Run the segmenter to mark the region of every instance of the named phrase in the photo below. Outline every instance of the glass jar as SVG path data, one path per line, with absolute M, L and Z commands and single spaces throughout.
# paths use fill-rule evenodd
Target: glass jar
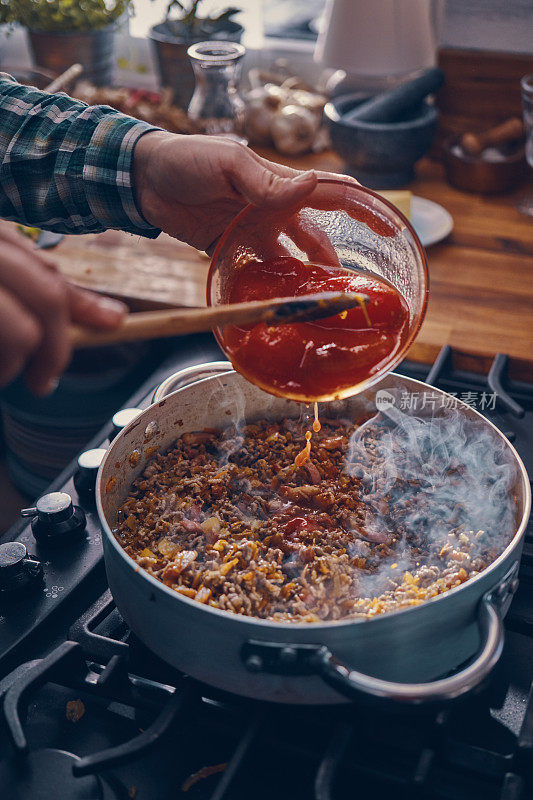
M 242 132 L 244 123 L 245 105 L 238 93 L 238 85 L 241 67 L 240 62 L 245 52 L 245 48 L 237 43 L 218 41 L 209 41 L 195 44 L 189 47 L 187 52 L 191 61 L 196 81 L 196 86 L 188 108 L 188 114 L 193 120 L 201 123 L 206 134 L 234 134 L 238 135 Z

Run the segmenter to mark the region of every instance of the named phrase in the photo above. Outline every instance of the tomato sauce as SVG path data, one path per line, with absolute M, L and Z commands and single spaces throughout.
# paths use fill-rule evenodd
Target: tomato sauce
M 363 272 L 305 263 L 293 257 L 284 256 L 262 262 L 251 260 L 233 274 L 226 301 L 231 303 L 280 297 L 288 297 L 325 291 L 350 291 L 366 293 L 370 300 L 365 310 L 370 318 L 370 327 L 362 310 L 359 306 L 327 319 L 270 327 L 264 323 L 247 326 L 228 326 L 223 333 L 224 344 L 236 368 L 252 381 L 275 394 L 308 401 L 338 396 L 342 391 L 356 386 L 379 371 L 403 345 L 407 336 L 409 315 L 407 304 L 398 291 L 384 279 Z
M 305 448 L 296 456 L 294 464 L 298 467 L 302 466 L 309 458 L 311 453 L 311 444 L 312 432 L 308 430 L 305 435 L 306 443 Z

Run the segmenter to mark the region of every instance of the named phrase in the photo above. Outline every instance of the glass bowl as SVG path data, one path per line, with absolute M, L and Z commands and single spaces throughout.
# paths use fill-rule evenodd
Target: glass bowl
M 207 302 L 209 306 L 228 303 L 232 274 L 251 260 L 262 261 L 281 254 L 295 257 L 303 261 L 318 264 L 339 264 L 346 269 L 353 269 L 385 279 L 403 296 L 409 311 L 407 332 L 402 345 L 366 379 L 331 394 L 309 398 L 287 392 L 265 384 L 249 368 L 244 370 L 226 346 L 223 329 L 217 329 L 215 333 L 218 343 L 237 371 L 251 382 L 268 392 L 304 402 L 333 400 L 353 395 L 371 386 L 401 361 L 416 337 L 424 318 L 429 292 L 427 263 L 424 249 L 408 220 L 389 202 L 370 190 L 339 177 L 339 179 L 320 179 L 312 193 L 302 202 L 288 208 L 269 210 L 249 205 L 233 220 L 222 236 L 213 254 L 207 282 Z

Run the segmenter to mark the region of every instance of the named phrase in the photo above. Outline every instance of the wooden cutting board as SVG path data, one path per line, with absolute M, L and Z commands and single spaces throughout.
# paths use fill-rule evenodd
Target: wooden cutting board
M 65 276 L 78 285 L 124 299 L 134 310 L 173 306 L 196 307 L 205 305 L 205 291 L 209 262 L 208 257 L 195 249 L 164 234 L 152 240 L 118 231 L 110 231 L 100 234 L 90 234 L 78 236 L 68 236 L 48 254 Z

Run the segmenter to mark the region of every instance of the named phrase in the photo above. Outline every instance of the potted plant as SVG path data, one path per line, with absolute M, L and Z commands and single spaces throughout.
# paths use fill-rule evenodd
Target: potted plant
M 20 24 L 28 30 L 29 42 L 35 64 L 58 74 L 65 70 L 74 63 L 81 63 L 84 69 L 83 77 L 99 85 L 111 84 L 113 63 L 114 37 L 118 20 L 127 10 L 133 0 L 85 0 L 81 2 L 74 0 L 0 0 L 0 23 Z
M 161 85 L 172 88 L 175 104 L 186 109 L 194 91 L 194 75 L 187 54 L 188 47 L 192 44 L 208 40 L 221 40 L 239 42 L 244 28 L 231 18 L 241 10 L 237 8 L 229 8 L 215 15 L 201 16 L 200 11 L 201 0 L 170 0 L 166 10 L 166 16 L 163 22 L 151 28 L 150 37 L 153 44 Z

